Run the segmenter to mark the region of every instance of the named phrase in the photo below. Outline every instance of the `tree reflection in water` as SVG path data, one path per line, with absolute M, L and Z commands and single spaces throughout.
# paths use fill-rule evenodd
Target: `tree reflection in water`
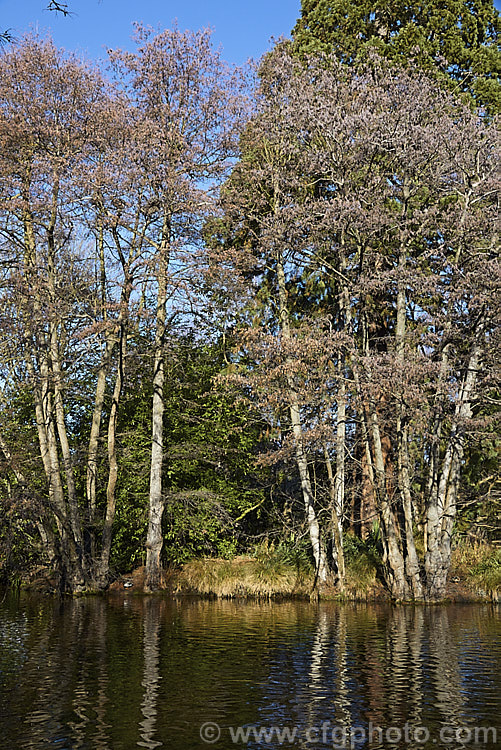
M 492 726 L 501 714 L 501 622 L 498 608 L 486 606 L 419 607 L 372 605 L 173 600 L 161 596 L 139 597 L 126 595 L 58 602 L 25 596 L 7 601 L 0 606 L 0 709 L 3 748 L 44 750 L 52 745 L 73 750 L 129 750 L 134 747 L 176 750 L 201 747 L 199 732 L 201 724 L 211 720 L 222 726 L 219 747 L 231 746 L 230 726 L 297 727 L 303 743 L 307 727 L 350 728 L 424 726 L 430 731 L 430 742 L 418 744 L 424 750 L 436 749 L 440 727 Z M 371 750 L 387 747 L 385 740 L 372 742 Z M 250 740 L 247 748 L 274 747 Z M 391 746 L 408 750 L 412 745 L 392 741 Z M 305 746 L 333 747 L 332 737 L 328 742 Z M 486 743 L 481 750 L 489 750 L 496 745 Z
M 144 675 L 141 683 L 144 690 L 141 708 L 143 718 L 139 725 L 141 740 L 137 744 L 150 750 L 163 746 L 162 742 L 155 738 L 157 731 L 157 707 L 158 691 L 160 679 L 159 666 L 160 651 L 159 647 L 160 625 L 165 608 L 164 602 L 156 596 L 144 600 L 143 623 Z

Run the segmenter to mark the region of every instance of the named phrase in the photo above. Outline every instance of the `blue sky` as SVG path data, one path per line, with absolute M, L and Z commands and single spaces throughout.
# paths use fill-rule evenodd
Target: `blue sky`
M 10 29 L 17 37 L 31 28 L 50 32 L 57 45 L 68 49 L 81 51 L 91 58 L 105 58 L 107 47 L 132 48 L 133 21 L 140 21 L 155 27 L 170 27 L 176 18 L 180 28 L 196 30 L 208 26 L 214 27 L 214 45 L 223 47 L 223 56 L 228 62 L 241 64 L 250 57 L 257 59 L 269 48 L 270 37 L 288 36 L 300 13 L 301 0 L 183 0 L 66 0 L 73 14 L 66 18 L 46 10 L 49 0 L 0 0 L 0 30 Z M 501 0 L 494 0 L 495 7 L 501 9 Z
M 180 28 L 196 30 L 208 26 L 214 27 L 214 45 L 223 47 L 223 56 L 228 62 L 240 64 L 250 57 L 257 59 L 269 48 L 270 37 L 288 36 L 300 13 L 300 0 L 190 0 L 66 0 L 74 15 L 66 18 L 44 10 L 49 0 L 0 0 L 0 30 L 11 29 L 16 37 L 31 28 L 42 32 L 49 30 L 56 44 L 67 49 L 77 50 L 94 59 L 106 57 L 106 48 L 130 48 L 134 21 L 140 21 L 152 26 L 170 27 L 176 18 Z

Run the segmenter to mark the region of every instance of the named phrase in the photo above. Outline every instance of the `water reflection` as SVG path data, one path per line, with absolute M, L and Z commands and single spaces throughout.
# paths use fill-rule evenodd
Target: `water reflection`
M 501 713 L 501 627 L 499 610 L 490 606 L 410 607 L 291 603 L 262 603 L 179 601 L 125 595 L 58 603 L 33 597 L 6 600 L 0 609 L 0 715 L 5 748 L 41 750 L 53 745 L 66 750 L 128 750 L 132 747 L 182 749 L 204 747 L 199 735 L 200 725 L 211 720 L 221 725 L 222 738 L 214 747 L 232 747 L 230 728 L 287 726 L 298 728 L 292 747 L 337 747 L 342 736 L 332 730 L 359 727 L 426 727 L 430 733 L 429 742 L 391 742 L 391 747 L 436 749 L 440 727 L 495 726 Z M 277 747 L 277 743 L 249 736 L 246 747 Z M 387 738 L 375 735 L 371 747 L 388 748 Z M 305 745 L 308 728 L 319 728 L 315 741 Z M 360 734 L 353 747 L 369 746 Z M 446 746 L 455 749 L 465 744 L 450 742 Z M 480 746 L 487 749 L 496 745 L 492 742 Z
M 470 737 L 469 727 L 495 726 L 501 713 L 500 686 L 501 651 L 499 642 L 500 624 L 498 612 L 487 607 L 442 608 L 328 607 L 319 608 L 309 642 L 291 642 L 286 651 L 274 653 L 274 674 L 262 695 L 258 719 L 254 718 L 250 725 L 298 727 L 300 737 L 312 736 L 334 747 L 344 737 L 356 747 L 366 746 L 370 727 L 374 728 L 371 744 L 373 748 L 396 747 L 436 747 L 440 742 L 440 729 L 451 728 L 450 736 L 463 727 L 463 737 Z M 414 728 L 424 727 L 430 735 L 428 742 L 412 741 Z M 247 747 L 273 747 L 271 743 L 251 743 Z M 465 743 L 448 741 L 447 747 L 463 747 Z M 480 709 L 482 699 L 490 703 L 488 711 Z M 475 648 L 472 653 L 472 633 L 475 633 Z M 476 710 L 471 710 L 472 692 Z M 405 740 L 405 727 L 411 740 Z M 401 732 L 402 742 L 395 741 Z
M 160 678 L 159 667 L 159 658 L 160 654 L 159 643 L 160 626 L 165 602 L 156 598 L 152 598 L 145 601 L 143 618 L 144 648 L 144 676 L 141 684 L 144 690 L 141 709 L 144 719 L 139 723 L 141 740 L 137 744 L 150 750 L 163 746 L 162 742 L 155 740 L 157 713 L 157 695 Z

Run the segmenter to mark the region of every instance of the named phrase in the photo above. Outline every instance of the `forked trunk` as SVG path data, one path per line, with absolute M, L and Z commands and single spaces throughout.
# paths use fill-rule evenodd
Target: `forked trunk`
M 471 404 L 480 365 L 481 347 L 476 341 L 471 350 L 466 371 L 457 403 L 448 443 L 439 473 L 436 466 L 436 478 L 432 483 L 433 491 L 428 500 L 427 521 L 427 549 L 425 559 L 426 587 L 426 598 L 430 601 L 439 601 L 445 597 L 447 578 L 450 566 L 452 532 L 456 514 L 457 489 L 464 450 L 464 429 L 463 422 L 471 416 Z M 479 332 L 483 331 L 480 325 Z
M 384 554 L 383 558 L 385 582 L 393 598 L 400 600 L 411 599 L 412 593 L 405 576 L 405 563 L 401 547 L 401 537 L 387 490 L 385 466 L 379 426 L 376 411 L 373 406 L 369 418 L 369 427 L 374 459 L 375 476 L 377 496 L 383 535 L 383 542 Z

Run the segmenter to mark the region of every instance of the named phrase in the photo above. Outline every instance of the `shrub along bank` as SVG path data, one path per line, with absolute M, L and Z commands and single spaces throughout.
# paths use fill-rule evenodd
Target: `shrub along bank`
M 347 534 L 346 555 L 346 576 L 343 588 L 331 586 L 318 587 L 314 567 L 306 551 L 282 544 L 262 543 L 248 553 L 226 558 L 194 558 L 179 566 L 165 569 L 162 582 L 162 592 L 177 596 L 189 595 L 220 598 L 273 598 L 334 599 L 342 601 L 389 601 L 389 595 L 382 582 L 380 572 L 383 562 L 373 538 L 365 541 Z M 464 543 L 457 546 L 452 555 L 452 563 L 445 601 L 498 601 L 501 588 L 501 550 L 484 543 Z M 110 592 L 144 593 L 145 569 L 143 565 L 127 575 L 118 577 L 110 586 Z M 47 569 L 40 568 L 18 580 L 21 586 L 49 592 L 56 592 L 56 580 Z

